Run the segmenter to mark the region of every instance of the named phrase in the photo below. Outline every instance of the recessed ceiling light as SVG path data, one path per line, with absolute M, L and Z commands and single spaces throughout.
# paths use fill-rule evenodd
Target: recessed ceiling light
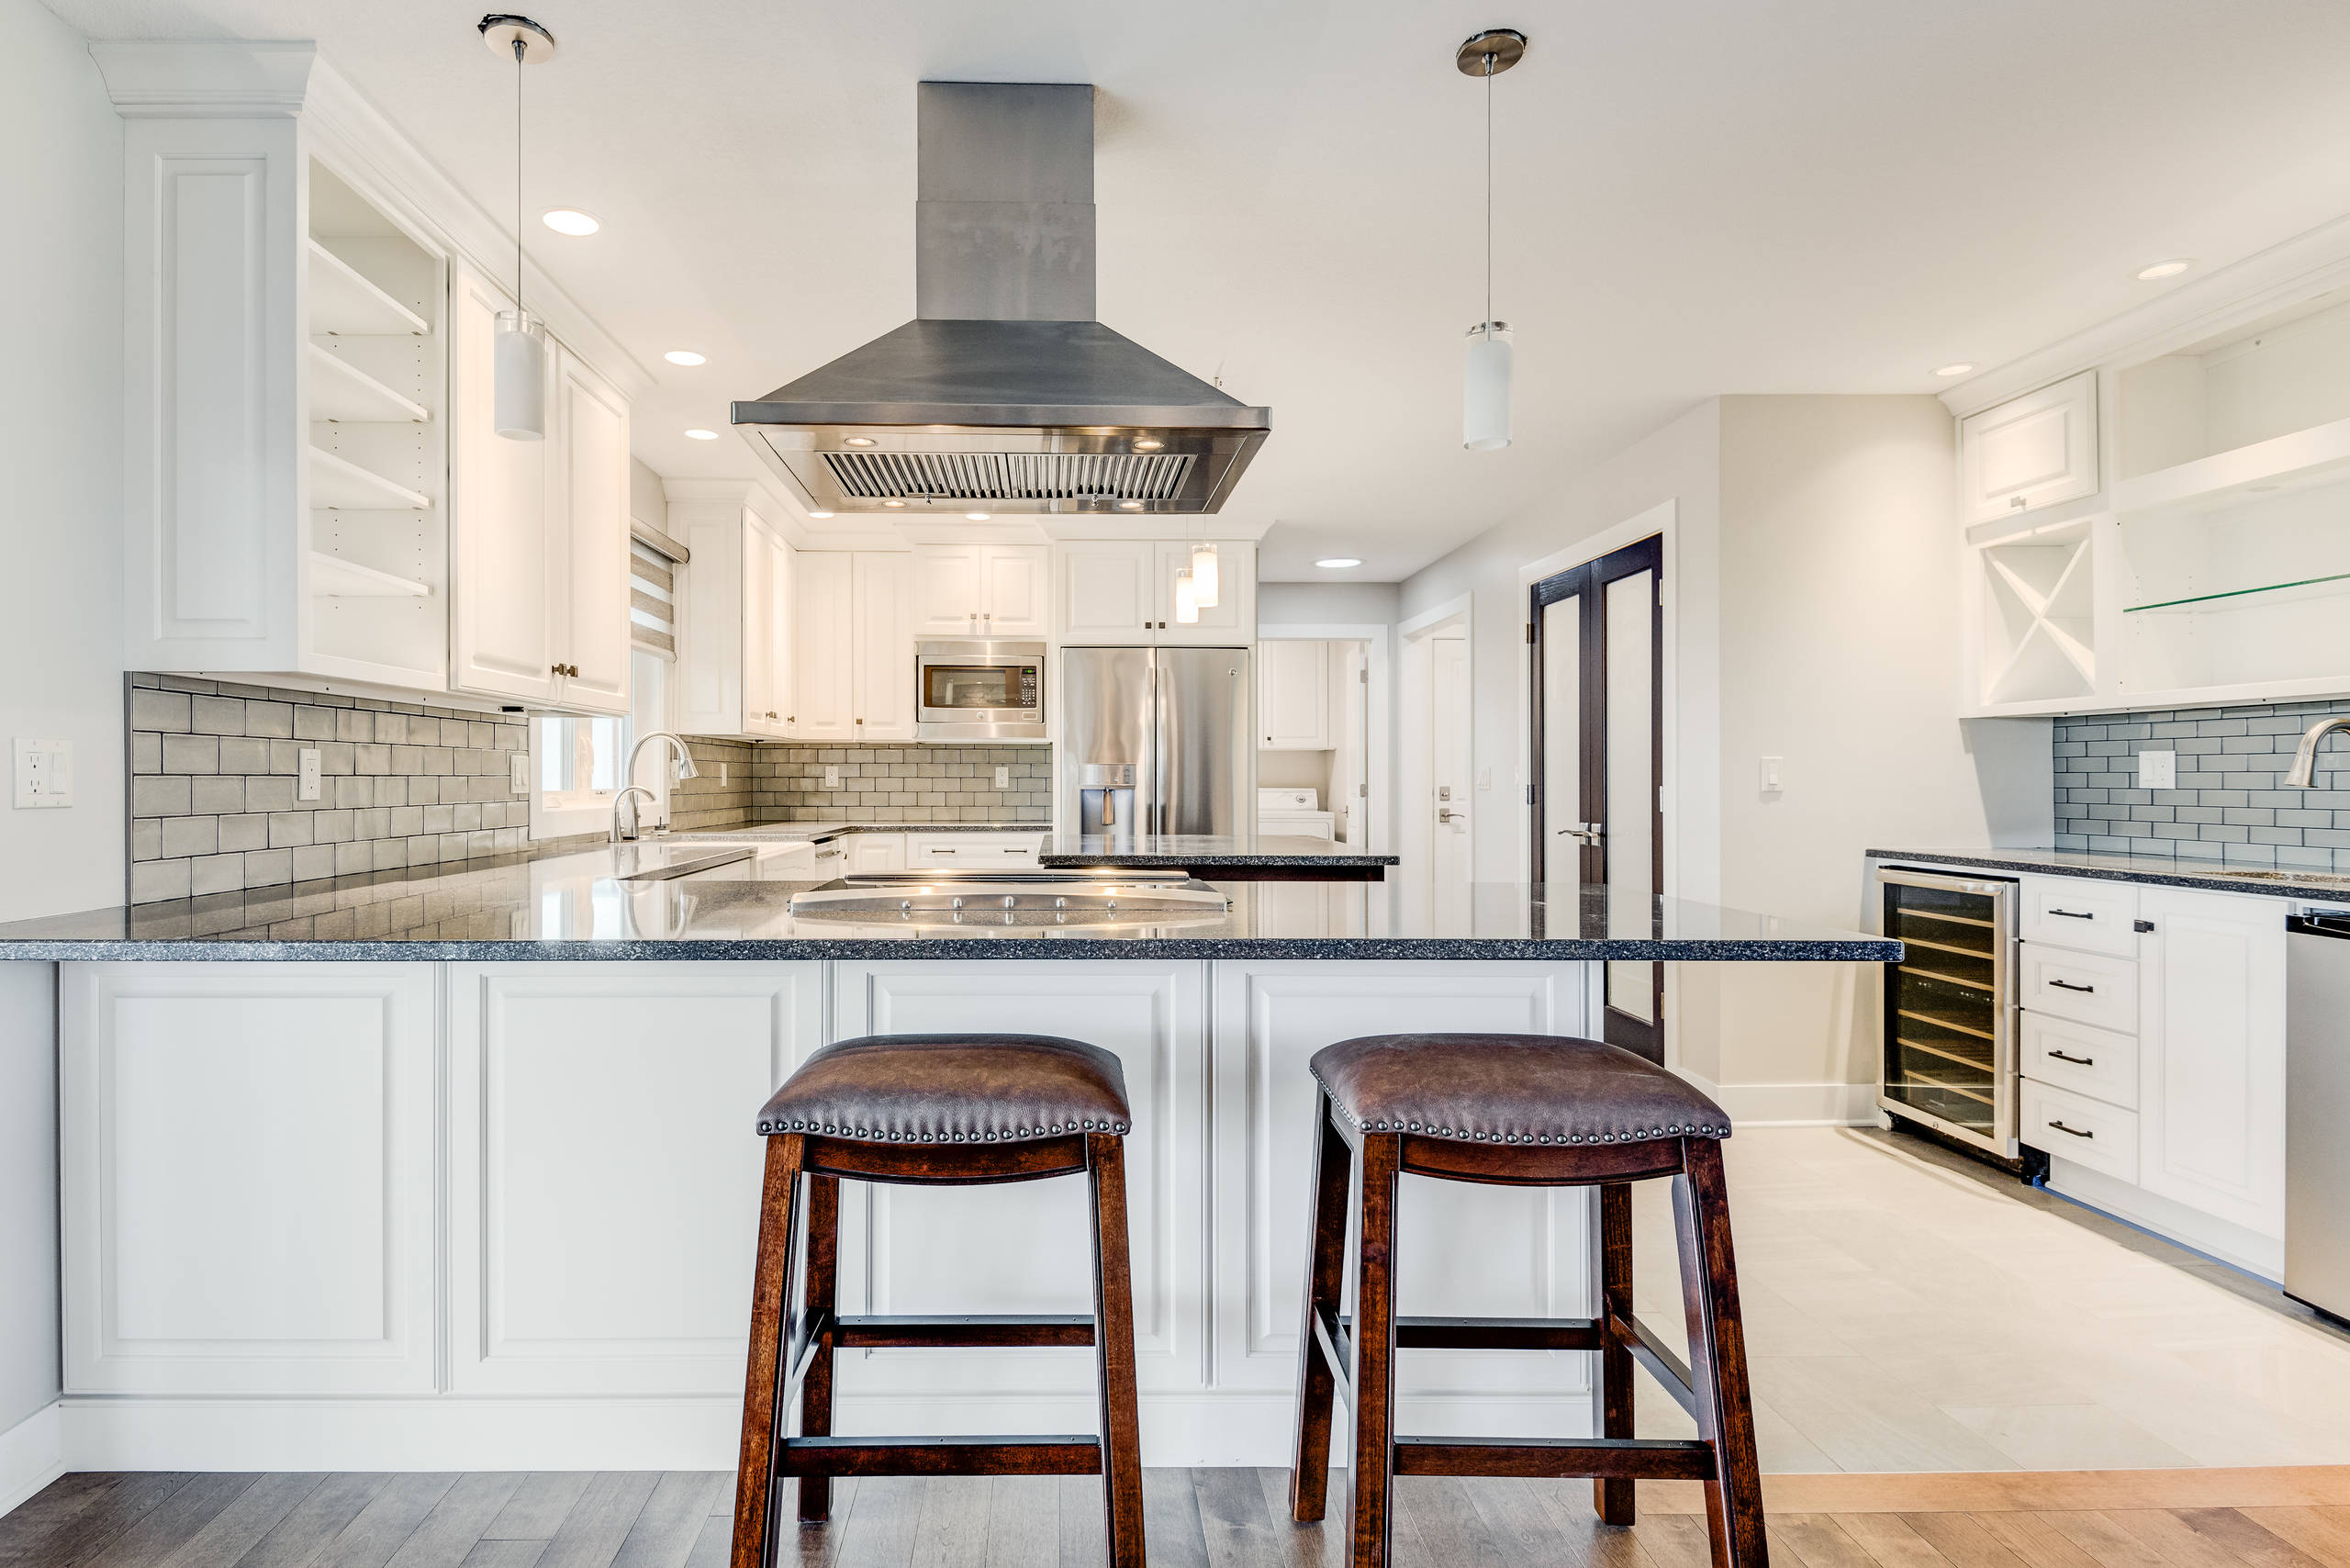
M 808 515 L 812 520 L 828 520 L 834 517 L 834 513 L 829 510 L 811 510 Z
M 844 437 L 844 444 L 855 447 L 870 447 L 876 444 L 874 438 L 858 435 Z
M 598 219 L 584 211 L 569 208 L 555 208 L 543 212 L 543 222 L 556 232 L 573 236 L 586 236 L 598 232 L 601 225 Z
M 901 498 L 884 498 L 881 503 L 884 507 L 895 509 L 904 507 L 907 503 Z
M 1142 510 L 1144 503 L 1137 499 L 1124 499 L 1116 503 L 1119 510 L 1136 511 Z
M 991 514 L 984 511 L 972 511 L 966 514 L 968 520 L 975 521 L 985 521 L 990 520 Z
M 1316 560 L 1315 564 L 1317 567 L 1327 569 L 1345 569 L 1359 566 L 1363 564 L 1360 557 L 1335 556 Z
M 2135 277 L 2140 281 L 2156 281 L 2178 275 L 2190 269 L 2195 263 L 2191 259 L 2175 258 L 2150 264 L 2137 271 Z
M 1976 368 L 1972 363 L 1959 362 L 1938 366 L 1933 373 L 1940 377 L 1955 377 L 1970 374 Z
M 718 433 L 711 430 L 695 428 L 685 431 L 685 435 L 691 439 L 705 441 L 712 441 L 718 439 Z
M 1154 452 L 1161 449 L 1164 443 L 1157 438 L 1140 437 L 1133 441 L 1132 445 L 1134 450 L 1145 452 Z
M 672 350 L 666 353 L 664 356 L 669 363 L 683 366 L 696 366 L 707 364 L 707 357 L 701 353 L 687 350 Z

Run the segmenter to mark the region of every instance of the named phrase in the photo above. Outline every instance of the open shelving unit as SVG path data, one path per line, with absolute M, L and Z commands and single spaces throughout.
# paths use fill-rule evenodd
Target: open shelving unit
M 312 593 L 332 598 L 428 598 L 432 590 L 428 584 L 369 567 L 336 555 L 313 551 L 310 559 Z
M 1983 548 L 1978 557 L 1983 574 L 1982 702 L 1991 704 L 2058 700 L 2089 696 L 2096 689 L 2097 673 L 2093 583 L 2094 552 L 2090 529 L 2085 521 Z

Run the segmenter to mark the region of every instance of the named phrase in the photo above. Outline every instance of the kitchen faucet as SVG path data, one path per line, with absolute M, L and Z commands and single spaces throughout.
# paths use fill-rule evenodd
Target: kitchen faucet
M 652 732 L 640 738 L 632 748 L 621 778 L 634 780 L 637 763 L 644 747 L 656 742 L 666 743 L 675 751 L 673 779 L 680 782 L 699 776 L 686 741 L 670 732 Z M 640 837 L 638 819 L 631 798 L 641 793 L 649 801 L 658 799 L 655 790 L 631 783 L 615 796 L 610 842 L 616 844 Z
M 2312 723 L 2301 737 L 2292 766 L 2284 781 L 2288 787 L 2305 789 L 2313 788 L 2317 751 L 2322 741 L 2328 733 L 2338 730 L 2350 732 L 2350 712 L 2325 716 Z

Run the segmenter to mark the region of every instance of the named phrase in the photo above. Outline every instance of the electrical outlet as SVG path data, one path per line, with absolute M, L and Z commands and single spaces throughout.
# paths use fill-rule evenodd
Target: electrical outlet
M 525 753 L 515 753 L 509 756 L 509 788 L 516 793 L 524 793 L 528 791 L 530 772 L 530 756 Z
M 826 766 L 823 770 L 823 787 L 828 790 L 839 789 L 841 780 L 840 771 L 838 766 Z
M 2138 789 L 2146 790 L 2177 789 L 2177 752 L 2172 750 L 2143 751 L 2137 754 L 2138 767 Z
M 321 797 L 321 752 L 316 748 L 303 748 L 299 751 L 297 798 L 297 801 L 319 801 Z
M 1476 770 L 1475 777 L 1475 787 L 1479 791 L 1490 790 L 1493 787 L 1493 770 L 1488 767 Z
M 720 767 L 719 782 L 722 787 L 729 782 L 729 768 L 730 765 L 721 761 Z
M 1001 790 L 1010 787 L 1010 771 L 1007 766 L 999 766 L 994 768 L 994 786 Z
M 72 805 L 73 783 L 72 745 L 65 740 L 17 738 L 14 744 L 15 778 L 14 805 L 20 809 L 64 808 Z

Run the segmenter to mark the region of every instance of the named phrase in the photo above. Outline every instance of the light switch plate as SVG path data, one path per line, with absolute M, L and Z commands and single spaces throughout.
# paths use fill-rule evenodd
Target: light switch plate
M 526 753 L 514 753 L 509 757 L 509 784 L 513 793 L 526 793 L 529 786 L 530 756 Z
M 321 796 L 321 754 L 318 748 L 301 748 L 297 761 L 298 766 L 297 797 L 297 801 L 319 801 Z
M 2172 790 L 2177 788 L 2177 752 L 2168 750 L 2161 751 L 2143 751 L 2138 754 L 2138 788 L 2142 790 Z
M 1759 758 L 1759 790 L 1765 794 L 1778 794 L 1784 791 L 1783 772 L 1784 756 L 1769 756 Z
M 994 787 L 1000 790 L 1008 789 L 1010 784 L 1009 767 L 1000 766 L 994 768 Z
M 71 742 L 54 739 L 19 738 L 14 741 L 15 779 L 14 804 L 20 809 L 65 808 L 73 803 L 73 768 Z

